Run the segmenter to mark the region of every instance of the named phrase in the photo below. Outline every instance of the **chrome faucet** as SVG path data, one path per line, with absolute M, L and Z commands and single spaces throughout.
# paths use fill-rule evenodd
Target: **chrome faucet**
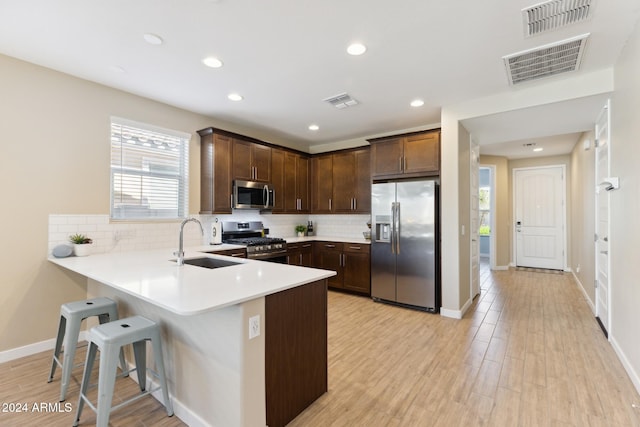
M 176 261 L 178 266 L 184 265 L 184 260 L 183 239 L 183 232 L 185 224 L 189 222 L 197 222 L 200 227 L 203 236 L 204 234 L 204 230 L 202 225 L 198 219 L 194 218 L 186 218 L 181 224 L 180 228 L 179 241 L 179 246 L 178 251 L 172 255 L 177 256 L 177 260 Z

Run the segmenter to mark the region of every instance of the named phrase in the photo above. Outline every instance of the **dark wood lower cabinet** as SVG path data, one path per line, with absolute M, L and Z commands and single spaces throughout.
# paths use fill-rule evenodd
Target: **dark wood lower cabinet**
M 315 262 L 315 266 L 319 268 L 336 271 L 337 275 L 328 279 L 328 286 L 333 289 L 347 290 L 361 294 L 370 295 L 370 246 L 362 244 L 318 241 L 314 243 Z
M 327 373 L 327 280 L 322 280 L 270 295 L 265 297 L 265 351 L 266 419 L 268 427 L 281 427 L 287 424 L 319 397 L 328 390 Z

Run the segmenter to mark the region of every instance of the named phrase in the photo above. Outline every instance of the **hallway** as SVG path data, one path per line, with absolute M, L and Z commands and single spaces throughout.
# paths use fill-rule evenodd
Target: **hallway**
M 490 271 L 487 263 L 481 263 L 481 293 L 462 321 L 372 302 L 366 299 L 334 292 L 329 293 L 329 391 L 295 420 L 290 426 L 560 426 L 640 426 L 640 410 L 631 405 L 640 405 L 640 398 L 611 347 L 604 337 L 571 274 L 518 271 Z

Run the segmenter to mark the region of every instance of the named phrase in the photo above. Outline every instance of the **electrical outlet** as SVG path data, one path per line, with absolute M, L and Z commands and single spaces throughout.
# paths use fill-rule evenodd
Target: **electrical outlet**
M 250 317 L 249 320 L 249 339 L 252 339 L 260 335 L 260 315 L 255 315 L 257 316 Z

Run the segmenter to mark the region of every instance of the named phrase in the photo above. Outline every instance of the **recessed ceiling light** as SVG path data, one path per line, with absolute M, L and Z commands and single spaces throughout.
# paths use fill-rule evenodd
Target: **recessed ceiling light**
M 163 43 L 163 39 L 157 35 L 150 33 L 145 33 L 143 36 L 145 41 L 150 44 L 155 45 L 160 45 Z
M 350 45 L 349 45 L 347 49 L 347 52 L 351 55 L 352 55 L 356 56 L 361 55 L 366 52 L 367 48 L 363 44 L 359 43 L 354 43 Z
M 115 65 L 111 65 L 113 66 L 110 66 L 110 70 L 116 73 L 117 73 L 121 74 L 126 72 L 124 68 L 120 66 Z
M 420 99 L 416 99 L 412 101 L 411 101 L 410 105 L 413 107 L 420 107 L 424 105 L 424 101 Z
M 228 99 L 234 101 L 239 101 L 243 100 L 243 97 L 240 95 L 236 93 L 232 93 L 228 95 Z
M 538 152 L 543 151 L 543 148 L 542 147 L 538 147 L 533 149 L 534 152 Z
M 223 65 L 222 61 L 215 57 L 207 57 L 202 60 L 203 64 L 207 66 L 213 68 L 219 68 Z
M 319 126 L 315 124 L 312 124 L 308 126 L 308 129 L 312 131 L 316 131 L 319 130 Z

